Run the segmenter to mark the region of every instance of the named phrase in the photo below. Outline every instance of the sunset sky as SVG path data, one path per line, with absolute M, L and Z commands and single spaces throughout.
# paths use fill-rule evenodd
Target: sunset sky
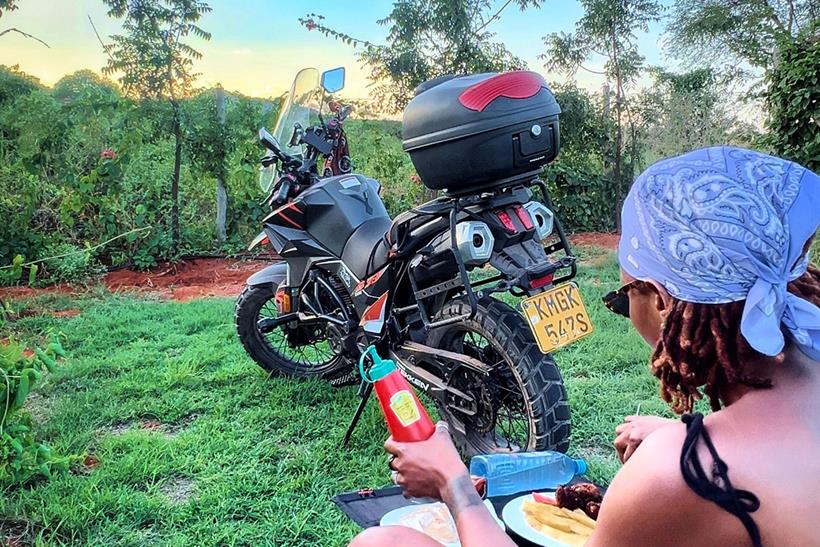
M 211 0 L 213 11 L 201 21 L 201 26 L 213 34 L 210 43 L 192 37 L 188 42 L 203 53 L 203 59 L 195 64 L 197 71 L 202 73 L 199 84 L 207 87 L 220 82 L 225 88 L 260 97 L 277 96 L 287 89 L 295 73 L 301 68 L 313 66 L 321 70 L 342 65 L 348 69 L 346 97 L 367 97 L 367 75 L 356 62 L 353 48 L 301 27 L 296 19 L 310 12 L 326 15 L 329 26 L 366 40 L 381 43 L 387 31 L 375 22 L 388 14 L 392 5 L 392 0 L 343 1 L 339 0 Z M 89 14 L 104 38 L 120 31 L 120 22 L 107 17 L 102 0 L 22 0 L 18 11 L 4 14 L 0 22 L 0 29 L 15 26 L 50 43 L 51 49 L 15 34 L 8 34 L 0 39 L 0 64 L 16 65 L 50 85 L 72 71 L 86 68 L 98 71 L 105 63 L 105 57 L 88 21 Z M 491 28 L 513 53 L 524 59 L 532 70 L 544 73 L 543 62 L 537 58 L 543 50 L 542 36 L 555 31 L 571 31 L 582 12 L 576 0 L 546 0 L 540 9 L 531 9 L 523 14 L 511 6 Z M 660 26 L 649 34 L 640 36 L 640 48 L 650 64 L 664 64 L 658 52 Z M 579 72 L 577 79 L 584 87 L 597 90 L 603 81 L 598 76 Z M 555 80 L 557 76 L 548 74 L 548 79 Z

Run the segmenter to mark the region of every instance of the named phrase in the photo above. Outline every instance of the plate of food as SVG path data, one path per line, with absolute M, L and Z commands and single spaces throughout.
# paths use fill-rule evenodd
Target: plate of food
M 405 526 L 421 532 L 447 547 L 460 547 L 458 536 L 454 520 L 445 504 L 440 502 L 415 504 L 394 509 L 383 516 L 380 522 L 380 526 L 398 525 Z M 491 503 L 487 499 L 484 503 L 501 528 L 505 529 L 504 523 L 499 519 Z
M 532 493 L 515 498 L 506 504 L 502 513 L 503 520 L 511 530 L 523 538 L 543 547 L 581 547 L 588 541 L 595 528 L 595 523 L 602 498 L 598 488 L 591 484 L 578 484 L 559 488 L 556 493 Z

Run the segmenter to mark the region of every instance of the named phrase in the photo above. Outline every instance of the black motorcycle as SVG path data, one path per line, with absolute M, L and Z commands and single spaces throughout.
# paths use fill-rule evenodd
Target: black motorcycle
M 337 385 L 359 381 L 355 366 L 364 348 L 374 343 L 380 354 L 394 360 L 411 383 L 433 400 L 464 455 L 502 451 L 565 450 L 569 443 L 570 411 L 561 375 L 550 352 L 593 331 L 576 285 L 568 282 L 576 273 L 575 259 L 538 176 L 541 166 L 555 159 L 559 148 L 558 105 L 541 76 L 527 71 L 439 78 L 420 86 L 403 115 L 403 144 L 426 187 L 443 191 L 441 196 L 391 219 L 379 197 L 380 183 L 357 173 L 320 178 L 317 160 L 335 143 L 320 113 L 325 92 L 334 93 L 343 86 L 344 70 L 339 69 L 311 77 L 298 76 L 276 128 L 278 138 L 261 129 L 260 142 L 269 152 L 262 161 L 276 208 L 264 220 L 264 230 L 251 246 L 268 243 L 284 260 L 251 276 L 236 306 L 236 322 L 240 340 L 253 359 L 268 371 L 296 377 L 322 377 Z M 523 297 L 517 312 L 508 296 Z M 279 144 L 289 132 L 288 145 Z

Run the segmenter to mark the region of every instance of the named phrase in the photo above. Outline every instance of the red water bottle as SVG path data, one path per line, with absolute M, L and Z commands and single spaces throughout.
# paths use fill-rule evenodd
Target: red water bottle
M 364 380 L 374 384 L 379 403 L 386 420 L 387 426 L 394 440 L 401 442 L 415 442 L 429 439 L 435 431 L 435 426 L 410 385 L 398 369 L 394 361 L 387 359 L 383 360 L 376 351 L 375 347 L 370 345 L 362 356 L 359 363 L 361 373 Z M 365 373 L 364 366 L 364 360 L 369 355 L 374 365 Z

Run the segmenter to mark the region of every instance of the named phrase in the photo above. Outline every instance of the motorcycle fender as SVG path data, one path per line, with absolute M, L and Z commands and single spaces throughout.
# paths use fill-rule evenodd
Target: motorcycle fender
M 249 277 L 246 283 L 249 286 L 257 286 L 269 284 L 274 284 L 274 286 L 278 286 L 288 278 L 288 264 L 285 262 L 279 262 L 265 268 Z

